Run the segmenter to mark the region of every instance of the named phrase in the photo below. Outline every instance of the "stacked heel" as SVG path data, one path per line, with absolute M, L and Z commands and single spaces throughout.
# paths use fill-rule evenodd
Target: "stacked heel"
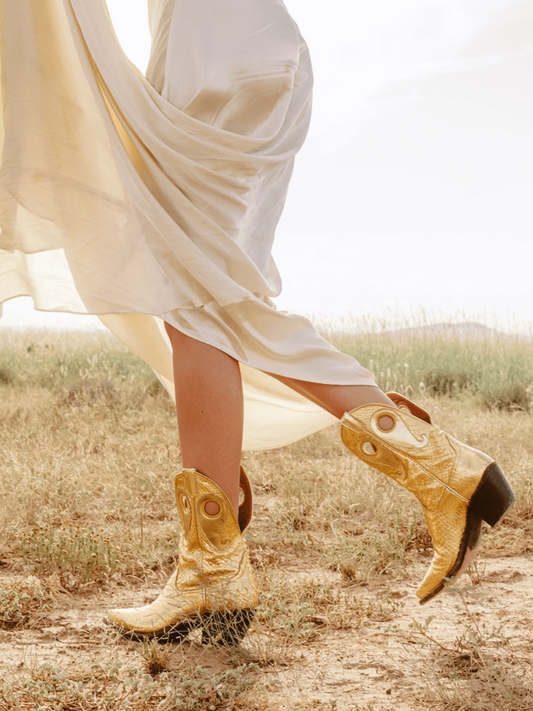
M 208 644 L 221 647 L 229 647 L 238 646 L 246 634 L 255 615 L 255 609 L 243 609 L 241 610 L 235 610 L 219 611 L 211 613 L 202 617 L 202 644 Z
M 515 495 L 504 473 L 497 463 L 495 461 L 487 467 L 475 492 L 471 499 L 469 509 L 472 513 L 477 515 L 492 527 L 501 521 L 515 500 Z

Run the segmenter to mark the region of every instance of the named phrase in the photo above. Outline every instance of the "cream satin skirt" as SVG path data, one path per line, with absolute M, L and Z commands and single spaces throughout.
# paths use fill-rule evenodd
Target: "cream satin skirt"
M 0 0 L 1 95 L 3 112 L 0 187 L 0 302 L 20 295 L 32 296 L 36 309 L 98 315 L 109 328 L 152 367 L 173 395 L 170 345 L 162 326 L 165 320 L 184 333 L 227 352 L 241 363 L 245 390 L 245 449 L 265 449 L 294 441 L 329 424 L 334 418 L 264 373 L 332 384 L 375 384 L 371 374 L 351 358 L 331 347 L 305 318 L 277 310 L 271 299 L 279 294 L 282 285 L 270 251 L 284 202 L 295 156 L 305 139 L 311 111 L 312 73 L 308 49 L 281 0 L 149 0 L 152 51 L 146 78 L 128 60 L 117 43 L 104 0 Z

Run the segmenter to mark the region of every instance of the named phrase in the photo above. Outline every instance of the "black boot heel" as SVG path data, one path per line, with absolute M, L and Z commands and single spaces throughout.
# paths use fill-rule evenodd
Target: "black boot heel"
M 203 623 L 202 644 L 210 644 L 216 646 L 237 646 L 246 634 L 255 614 L 255 609 L 245 609 L 241 610 L 231 610 L 215 612 L 203 617 Z
M 493 527 L 501 520 L 515 499 L 514 493 L 510 485 L 503 472 L 497 463 L 494 462 L 487 467 L 479 484 L 470 502 L 470 507 L 471 511 L 476 513 L 487 523 Z

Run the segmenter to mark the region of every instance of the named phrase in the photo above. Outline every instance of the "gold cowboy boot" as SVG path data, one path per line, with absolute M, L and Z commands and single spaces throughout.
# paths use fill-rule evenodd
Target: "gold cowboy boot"
M 244 637 L 253 618 L 258 599 L 258 591 L 246 544 L 242 534 L 250 522 L 252 506 L 251 489 L 245 472 L 241 467 L 241 501 L 238 520 L 226 495 L 213 480 L 193 469 L 185 469 L 175 477 L 175 488 L 180 524 L 179 556 L 177 568 L 156 600 L 147 606 L 127 609 L 115 609 L 108 612 L 108 620 L 126 636 L 136 639 L 155 638 L 166 641 L 182 640 L 192 629 L 203 627 L 202 641 L 220 645 L 236 645 Z M 206 505 L 211 502 L 219 506 L 218 514 L 207 513 Z
M 364 462 L 388 475 L 415 495 L 422 505 L 426 522 L 433 542 L 434 556 L 430 567 L 416 593 L 422 605 L 443 590 L 447 579 L 460 576 L 471 563 L 478 551 L 481 541 L 482 519 L 493 527 L 502 519 L 514 500 L 514 493 L 502 470 L 489 456 L 458 441 L 433 424 L 429 414 L 398 393 L 386 393 L 399 409 L 376 404 L 366 404 L 345 414 L 341 421 L 341 437 L 348 449 Z M 380 420 L 384 417 L 392 418 L 393 426 L 390 430 L 381 429 Z

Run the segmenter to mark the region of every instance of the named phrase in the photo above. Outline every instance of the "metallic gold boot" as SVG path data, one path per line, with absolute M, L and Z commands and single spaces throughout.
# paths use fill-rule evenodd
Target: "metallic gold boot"
M 108 620 L 126 636 L 136 639 L 156 638 L 171 641 L 184 638 L 192 629 L 203 627 L 203 641 L 221 645 L 235 645 L 244 637 L 253 618 L 258 599 L 257 585 L 245 541 L 242 534 L 250 522 L 252 506 L 251 489 L 245 473 L 241 468 L 240 488 L 243 500 L 239 507 L 238 520 L 226 495 L 214 481 L 193 469 L 185 469 L 175 477 L 175 488 L 180 524 L 179 558 L 177 568 L 156 600 L 149 605 L 140 608 L 116 609 L 108 612 Z M 210 501 L 220 506 L 217 515 L 209 514 L 205 508 Z
M 459 576 L 471 563 L 480 548 L 482 519 L 493 527 L 502 519 L 514 500 L 513 490 L 499 466 L 487 455 L 458 441 L 433 424 L 428 413 L 397 393 L 388 393 L 388 397 L 401 409 L 375 404 L 364 405 L 345 414 L 341 421 L 341 437 L 348 449 L 366 463 L 388 475 L 415 495 L 422 505 L 435 552 L 431 565 L 416 593 L 422 605 L 443 590 L 447 578 Z M 394 424 L 390 430 L 383 430 L 379 424 L 383 416 L 391 418 Z

